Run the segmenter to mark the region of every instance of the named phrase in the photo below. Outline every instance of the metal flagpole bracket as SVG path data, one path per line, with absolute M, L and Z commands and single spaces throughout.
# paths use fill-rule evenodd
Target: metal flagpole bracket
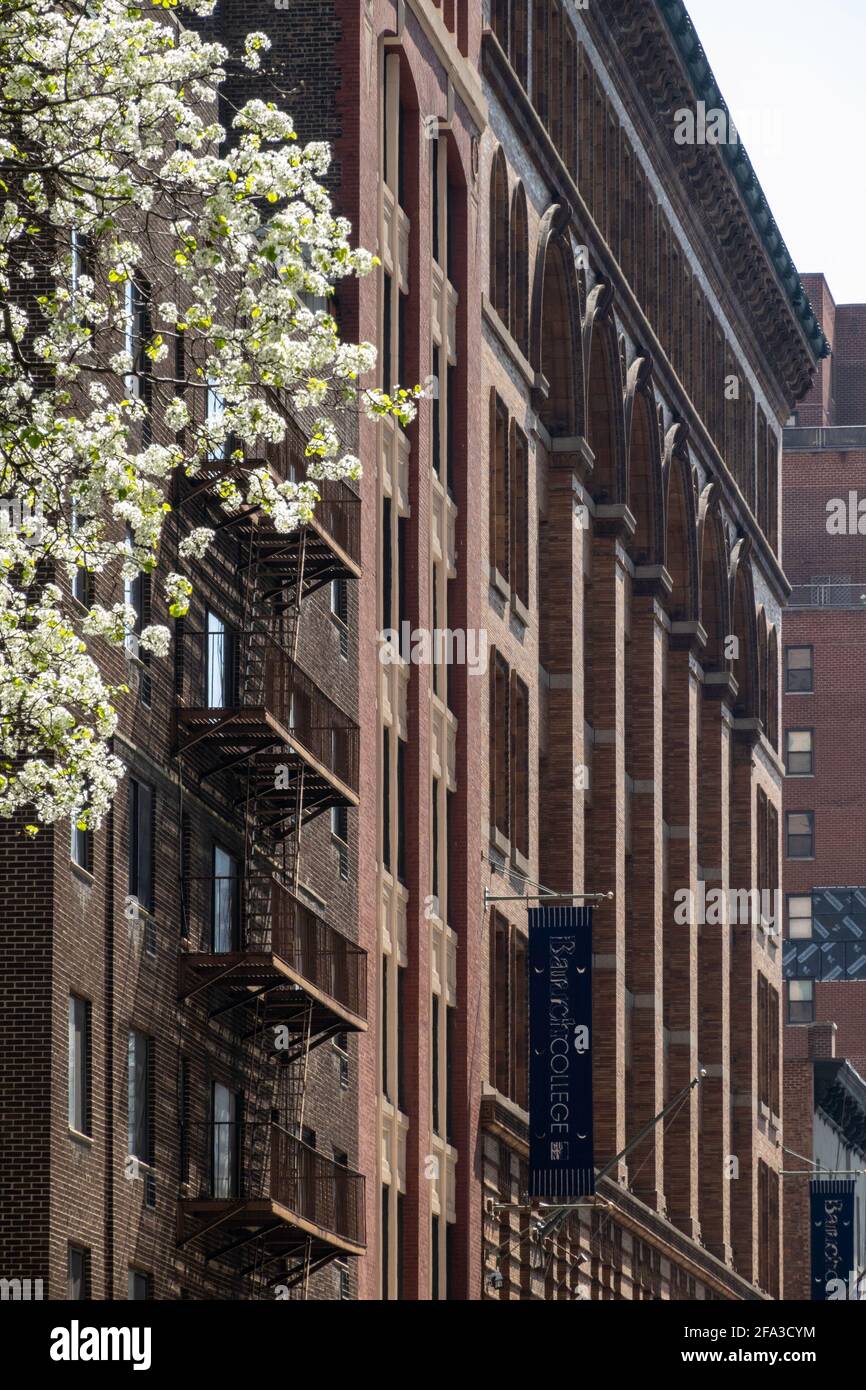
M 489 889 L 484 888 L 484 911 L 491 903 L 504 902 L 536 901 L 548 905 L 571 902 L 578 900 L 585 902 L 601 902 L 612 901 L 616 895 L 611 891 L 604 893 L 585 893 L 557 894 L 549 893 L 498 895 L 490 893 Z

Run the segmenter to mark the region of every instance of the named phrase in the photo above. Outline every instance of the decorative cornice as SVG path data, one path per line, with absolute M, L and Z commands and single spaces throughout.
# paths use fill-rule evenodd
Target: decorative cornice
M 816 360 L 830 356 L 830 346 L 818 322 L 795 265 L 774 218 L 753 166 L 742 141 L 716 146 L 729 165 L 738 185 L 739 191 L 774 269 L 801 324 Z M 705 101 L 708 109 L 723 110 L 729 120 L 730 114 L 715 79 L 691 19 L 682 0 L 658 0 L 658 4 L 673 37 L 698 99 Z
M 770 363 L 792 404 L 811 388 L 818 358 L 826 352 L 824 338 L 762 193 L 746 189 L 722 149 L 747 159 L 741 146 L 676 146 L 672 139 L 672 112 L 719 93 L 711 75 L 701 86 L 698 75 L 709 70 L 692 29 L 694 73 L 678 42 L 675 18 L 669 19 L 669 5 L 686 14 L 679 0 L 599 0 L 587 13 L 587 23 L 611 56 L 618 55 L 647 116 L 659 127 L 664 126 L 670 173 L 675 173 L 696 217 L 703 222 L 710 236 L 718 264 L 729 285 L 737 286 L 737 294 Z

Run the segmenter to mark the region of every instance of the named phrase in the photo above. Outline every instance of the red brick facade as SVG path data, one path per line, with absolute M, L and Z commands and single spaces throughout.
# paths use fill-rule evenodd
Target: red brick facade
M 783 503 L 786 570 L 794 590 L 783 627 L 783 673 L 791 650 L 808 651 L 811 673 L 804 691 L 797 676 L 783 682 L 783 723 L 785 735 L 811 732 L 811 773 L 786 778 L 784 804 L 786 814 L 808 812 L 814 817 L 812 855 L 785 859 L 784 878 L 789 907 L 785 934 L 793 936 L 791 898 L 807 903 L 813 887 L 861 887 L 864 879 L 862 846 L 866 827 L 862 790 L 864 767 L 856 732 L 862 720 L 862 688 L 866 666 L 866 631 L 863 595 L 866 579 L 858 506 L 866 491 L 866 305 L 836 305 L 823 275 L 812 275 L 803 281 L 833 346 L 833 358 L 822 363 L 813 390 L 801 401 L 785 438 Z M 802 1155 L 813 1158 L 814 1090 L 810 1057 L 831 1056 L 846 1060 L 861 1077 L 866 1076 L 866 982 L 842 978 L 788 983 L 788 1025 L 785 1031 L 786 1144 Z M 808 1178 L 786 1181 L 785 1296 L 809 1299 L 808 1253 Z M 794 1002 L 795 989 L 810 996 Z
M 156 958 L 131 943 L 125 918 L 127 810 L 123 797 L 95 841 L 92 875 L 70 868 L 62 831 L 25 850 L 14 836 L 0 844 L 16 874 L 53 877 L 53 896 L 12 907 L 0 964 L 21 998 L 3 1017 L 4 1092 L 15 1096 L 4 1131 L 14 1149 L 0 1176 L 16 1212 L 7 1267 L 62 1290 L 68 1241 L 90 1249 L 93 1297 L 123 1296 L 129 1266 L 152 1275 L 154 1297 L 273 1297 L 285 1251 L 253 1229 L 247 1259 L 204 1260 L 206 1212 L 182 1208 L 196 1237 L 177 1250 L 178 1202 L 194 1199 L 177 1122 L 217 1079 L 314 1133 L 318 1154 L 340 1155 L 365 1178 L 365 1251 L 298 1284 L 313 1297 L 496 1299 L 757 1299 L 781 1292 L 781 945 L 769 922 L 677 920 L 684 894 L 778 889 L 781 857 L 780 622 L 787 589 L 780 538 L 779 453 L 782 428 L 816 368 L 811 346 L 720 150 L 676 147 L 672 113 L 697 99 L 660 4 L 598 0 L 585 10 L 552 0 L 295 0 L 283 11 L 262 0 L 221 4 L 224 33 L 264 29 L 274 42 L 260 79 L 292 91 L 299 136 L 332 141 L 334 198 L 382 269 L 337 296 L 344 334 L 378 343 L 383 381 L 431 386 L 408 434 L 362 420 L 358 565 L 344 566 L 349 608 L 343 633 L 321 591 L 303 601 L 298 659 L 358 729 L 358 797 L 347 797 L 347 876 L 326 814 L 305 828 L 299 863 L 306 904 L 367 953 L 367 1026 L 349 1037 L 348 1070 L 329 1039 L 311 1054 L 302 1118 L 293 1080 L 223 1015 L 207 1023 L 203 991 L 177 1001 L 183 883 L 219 828 L 243 857 L 246 827 L 219 796 L 177 776 L 173 675 L 155 686 L 150 713 L 130 697 L 117 750 L 157 792 Z M 575 1211 L 542 1243 L 527 1198 L 526 909 L 519 901 L 487 906 L 485 898 L 540 890 L 615 893 L 595 914 L 593 1034 L 596 1167 L 604 1166 L 674 1099 L 684 1097 L 600 1185 L 607 1205 Z M 143 1183 L 123 1183 L 128 1027 L 155 1037 L 156 1209 L 143 1207 Z M 38 1029 L 63 1059 L 69 992 L 90 1001 L 93 1133 L 83 1141 L 68 1132 L 65 1070 L 31 1054 Z M 407 626 L 478 639 L 483 662 L 388 659 L 381 634 Z M 346 1255 L 329 1234 L 314 1247 L 322 1261 Z M 22 1173 L 43 1198 L 35 1213 Z M 51 1111 L 32 1102 L 51 1085 Z

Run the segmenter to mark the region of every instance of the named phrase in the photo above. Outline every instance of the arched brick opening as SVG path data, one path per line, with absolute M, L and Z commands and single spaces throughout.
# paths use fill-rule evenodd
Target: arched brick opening
M 700 563 L 700 621 L 707 635 L 703 664 L 706 672 L 720 673 L 727 667 L 726 640 L 729 630 L 728 595 L 728 566 L 724 532 L 715 485 L 710 483 L 704 490 L 700 498 L 698 528 Z
M 740 719 L 760 717 L 757 620 L 751 567 L 748 561 L 751 543 L 742 538 L 734 548 L 731 556 L 732 634 L 735 638 L 734 648 L 733 673 L 738 685 L 734 709 L 735 716 Z
M 585 332 L 585 356 L 588 364 L 586 402 L 587 438 L 594 455 L 590 487 L 596 501 L 608 504 L 624 502 L 626 494 L 626 460 L 624 443 L 623 390 L 620 374 L 620 359 L 615 326 L 610 310 L 612 295 L 609 286 L 599 285 L 590 294 Z
M 676 445 L 671 447 L 669 443 L 665 465 L 665 564 L 672 582 L 669 610 L 672 621 L 689 621 L 695 619 L 698 614 L 697 540 L 692 480 L 687 454 Z
M 548 209 L 541 222 L 536 253 L 530 312 L 530 361 L 547 381 L 546 394 L 538 405 L 538 415 L 551 438 L 573 438 L 584 433 L 582 401 L 582 363 L 579 297 L 575 268 L 567 233 L 571 215 L 571 208 L 563 202 Z
M 652 365 L 648 358 L 640 358 L 630 368 L 626 394 L 625 426 L 627 442 L 627 478 L 626 501 L 637 525 L 629 544 L 629 552 L 636 565 L 657 565 L 663 563 L 665 523 L 664 508 L 664 482 L 654 394 L 652 386 Z
M 509 211 L 507 166 L 501 146 L 494 156 L 491 167 L 490 190 L 490 241 L 489 292 L 490 302 L 504 323 L 508 324 L 509 318 Z
M 510 271 L 509 288 L 510 310 L 510 328 L 511 334 L 524 356 L 529 356 L 529 269 L 528 228 L 526 198 L 522 183 L 517 183 L 512 200 L 510 230 Z

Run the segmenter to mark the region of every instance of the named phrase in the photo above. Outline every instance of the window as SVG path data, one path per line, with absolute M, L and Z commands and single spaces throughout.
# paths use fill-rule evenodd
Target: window
M 529 604 L 528 539 L 529 499 L 528 478 L 528 453 L 526 437 L 518 426 L 512 426 L 512 432 L 510 453 L 509 486 L 511 519 L 510 530 L 511 535 L 510 578 L 512 593 L 527 608 Z
M 509 501 L 508 412 L 497 394 L 493 392 L 491 396 L 490 425 L 489 522 L 489 549 L 493 567 L 505 582 L 509 581 Z
M 812 935 L 812 900 L 811 895 L 788 895 L 787 901 L 788 911 L 788 938 L 793 939 L 810 939 Z
M 90 1252 L 85 1248 L 70 1244 L 68 1250 L 67 1299 L 73 1301 L 81 1301 L 88 1300 L 90 1296 L 89 1283 L 89 1272 Z
M 151 1299 L 151 1276 L 140 1271 L 130 1268 L 128 1272 L 128 1301 L 145 1301 Z
M 396 1033 L 397 1071 L 397 1106 L 403 1113 L 407 1113 L 408 1109 L 406 1091 L 407 1074 L 406 1019 L 406 989 L 407 969 L 397 965 Z
M 391 958 L 389 954 L 382 954 L 382 988 L 381 1011 L 382 1026 L 380 1031 L 382 1050 L 381 1059 L 382 1081 L 382 1092 L 386 1100 L 391 1101 L 391 1075 L 389 1042 L 390 1034 L 389 999 L 389 975 Z
M 128 868 L 128 893 L 148 912 L 153 912 L 153 876 L 152 872 L 154 845 L 154 793 L 152 788 L 134 778 L 129 778 L 128 813 L 129 861 Z
M 344 659 L 348 659 L 348 588 L 346 579 L 334 579 L 331 584 L 330 594 L 331 600 L 331 612 L 338 628 L 339 636 L 340 656 Z
M 85 607 L 90 603 L 91 576 L 83 564 L 78 563 L 71 585 L 73 597 Z M 71 530 L 74 536 L 78 533 L 79 525 L 79 507 L 77 501 L 73 499 L 71 505 Z
M 509 674 L 507 665 L 499 653 L 494 653 L 490 671 L 490 818 L 491 834 L 497 830 L 507 841 L 509 828 Z
M 229 952 L 238 949 L 240 918 L 239 865 L 238 860 L 219 845 L 214 845 L 213 852 L 212 943 L 214 953 Z
M 789 980 L 788 985 L 788 1022 L 792 1024 L 813 1022 L 814 1018 L 814 985 L 812 980 Z
M 343 805 L 333 807 L 331 811 L 331 833 L 333 841 L 338 850 L 340 878 L 345 882 L 349 876 L 348 818 L 348 808 Z
M 78 827 L 73 820 L 71 827 L 71 846 L 70 850 L 72 862 L 90 873 L 92 864 L 91 849 L 91 835 L 89 831 Z
M 522 185 L 517 185 L 512 202 L 510 264 L 510 302 L 511 314 L 510 331 L 524 357 L 529 356 L 529 302 L 528 295 L 529 273 L 529 261 L 526 200 Z
M 526 686 L 516 675 L 512 674 L 511 681 L 510 714 L 510 736 L 511 740 L 510 755 L 511 777 L 510 808 L 511 814 L 510 837 L 513 847 L 526 858 L 529 853 L 529 692 Z
M 804 647 L 790 646 L 785 648 L 785 685 L 786 693 L 814 693 L 813 647 Z
M 439 995 L 434 993 L 432 997 L 431 1028 L 431 1052 L 432 1074 L 431 1085 L 432 1107 L 432 1125 L 433 1131 L 436 1135 L 440 1135 L 440 1006 Z
M 504 323 L 509 324 L 509 226 L 508 181 L 504 155 L 499 148 L 494 158 L 491 173 L 490 202 L 490 263 L 489 274 L 490 302 Z
M 233 704 L 233 634 L 222 618 L 209 609 L 206 615 L 206 650 L 205 655 L 206 677 L 206 701 L 208 708 L 227 708 Z
M 131 606 L 136 616 L 132 629 L 126 632 L 124 639 L 124 647 L 130 657 L 139 657 L 139 636 L 143 626 L 144 590 L 144 576 L 139 569 L 134 573 L 123 573 L 123 600 L 125 604 Z M 131 558 L 131 563 L 134 563 L 134 542 L 131 528 L 127 527 L 125 544 Z
M 494 911 L 491 928 L 490 967 L 489 972 L 490 994 L 490 1077 L 495 1089 L 525 1109 L 528 1103 L 528 1033 L 528 960 L 526 937 L 498 913 Z
M 787 814 L 787 858 L 792 859 L 805 859 L 814 857 L 814 812 L 792 812 Z
M 224 398 L 212 382 L 208 382 L 206 401 L 206 427 L 208 431 L 213 430 L 218 434 L 222 435 L 225 406 Z M 207 455 L 208 461 L 221 461 L 227 458 L 229 451 L 229 442 L 228 437 L 214 439 L 209 445 Z
M 128 1150 L 130 1155 L 148 1164 L 153 1163 L 153 1041 L 141 1033 L 131 1029 L 128 1036 Z
M 342 1032 L 335 1036 L 332 1044 L 338 1060 L 338 1064 L 340 1088 L 344 1090 L 348 1089 L 349 1083 L 349 1050 L 348 1033 Z
M 212 1195 L 219 1200 L 238 1196 L 240 1096 L 216 1080 L 212 1085 Z
M 406 876 L 405 793 L 405 751 L 406 745 L 402 739 L 398 738 L 397 743 L 397 808 L 397 876 L 400 882 L 405 885 Z
M 131 362 L 131 371 L 125 376 L 125 387 L 131 397 L 146 397 L 148 393 L 148 365 L 144 350 L 150 336 L 148 293 L 146 285 L 134 277 L 126 280 L 124 290 L 124 350 Z
M 446 1005 L 445 1048 L 445 1080 L 446 1140 L 450 1145 L 455 1143 L 455 1085 L 457 1009 Z
M 776 1116 L 779 1112 L 779 996 L 764 975 L 758 974 L 758 1067 L 759 1101 Z
M 813 730 L 786 730 L 785 757 L 786 772 L 788 776 L 810 776 L 814 774 L 813 741 Z
M 89 1076 L 90 1060 L 89 1015 L 90 1007 L 88 1001 L 70 994 L 68 1004 L 68 1119 L 69 1127 L 81 1134 L 89 1134 Z

